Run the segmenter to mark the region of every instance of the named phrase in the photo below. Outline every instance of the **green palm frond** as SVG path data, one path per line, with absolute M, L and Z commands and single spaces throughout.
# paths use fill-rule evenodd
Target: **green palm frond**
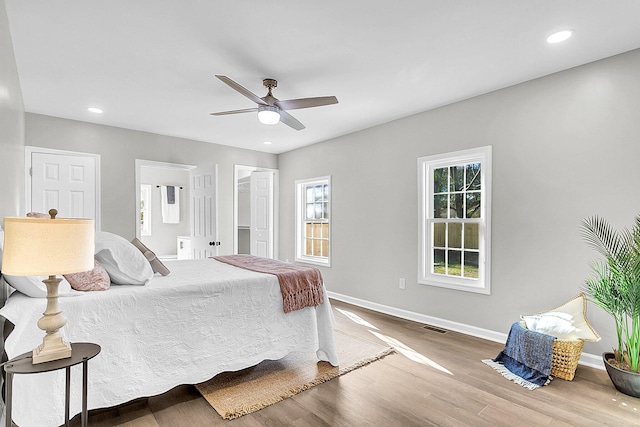
M 632 370 L 638 372 L 640 360 L 640 215 L 635 218 L 634 226 L 630 229 L 624 229 L 616 232 L 604 218 L 594 217 L 588 218 L 581 223 L 581 234 L 588 244 L 605 258 L 593 262 L 592 267 L 593 276 L 586 279 L 585 284 L 585 292 L 590 300 L 614 317 L 615 321 L 618 340 L 618 353 L 620 358 L 628 360 Z
M 592 217 L 584 220 L 581 228 L 583 237 L 591 247 L 607 258 L 614 257 L 620 251 L 619 247 L 621 242 L 617 231 L 612 228 L 606 220 L 598 217 Z

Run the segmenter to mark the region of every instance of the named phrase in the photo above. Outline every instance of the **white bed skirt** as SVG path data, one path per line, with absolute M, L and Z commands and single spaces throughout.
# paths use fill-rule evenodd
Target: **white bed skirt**
M 126 286 L 114 285 L 107 291 L 86 293 L 76 297 L 60 298 L 59 304 L 69 321 L 61 332 L 69 342 L 97 342 L 102 348 L 101 353 L 89 362 L 88 409 L 116 406 L 136 398 L 158 395 L 178 385 L 201 383 L 224 371 L 234 371 L 248 367 L 267 359 L 277 360 L 293 351 L 316 352 L 319 359 L 338 365 L 333 336 L 333 316 L 328 299 L 320 306 L 284 314 L 280 289 L 275 276 L 243 270 L 210 259 L 166 262 L 171 274 L 165 277 L 156 275 L 147 286 Z M 13 419 L 21 427 L 57 426 L 64 423 L 64 370 L 32 375 L 15 375 L 13 383 Z M 16 326 L 5 343 L 6 354 L 11 358 L 31 350 L 40 343 L 44 334 L 36 325 L 46 305 L 46 300 L 30 298 L 14 291 L 0 313 Z M 81 412 L 81 365 L 72 368 L 71 417 Z

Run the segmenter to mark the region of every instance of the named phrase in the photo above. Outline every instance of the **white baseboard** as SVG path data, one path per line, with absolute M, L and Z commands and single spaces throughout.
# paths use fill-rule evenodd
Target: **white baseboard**
M 497 332 L 461 323 L 451 321 L 406 310 L 393 307 L 349 296 L 329 291 L 326 291 L 329 297 L 337 300 L 385 314 L 416 322 L 430 325 L 472 336 L 503 344 L 506 342 L 507 337 L 506 333 Z M 601 355 L 595 355 L 586 353 L 582 353 L 578 364 L 605 370 Z

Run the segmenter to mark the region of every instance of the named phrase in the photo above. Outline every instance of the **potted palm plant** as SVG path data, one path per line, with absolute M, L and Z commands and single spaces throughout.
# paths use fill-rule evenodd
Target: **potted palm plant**
M 585 281 L 585 292 L 590 300 L 614 317 L 618 344 L 612 353 L 603 353 L 603 362 L 615 387 L 623 393 L 640 398 L 640 375 L 639 371 L 640 353 L 640 214 L 631 229 L 614 230 L 605 219 L 597 217 L 588 218 L 581 223 L 581 230 L 584 238 L 589 245 L 604 257 L 594 261 L 592 265 L 593 274 Z

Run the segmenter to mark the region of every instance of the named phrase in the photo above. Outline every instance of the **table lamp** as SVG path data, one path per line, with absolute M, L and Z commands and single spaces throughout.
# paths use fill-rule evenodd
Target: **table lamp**
M 46 332 L 42 344 L 33 350 L 33 364 L 71 357 L 71 345 L 63 340 L 58 331 L 67 323 L 66 316 L 58 309 L 58 285 L 62 279 L 55 275 L 74 273 L 93 270 L 94 264 L 94 220 L 69 218 L 56 219 L 57 210 L 53 209 L 49 211 L 51 218 L 11 217 L 4 218 L 5 237 L 2 264 L 2 274 L 21 276 L 49 276 L 44 280 L 47 290 L 47 303 L 45 311 L 37 323 L 39 328 Z

